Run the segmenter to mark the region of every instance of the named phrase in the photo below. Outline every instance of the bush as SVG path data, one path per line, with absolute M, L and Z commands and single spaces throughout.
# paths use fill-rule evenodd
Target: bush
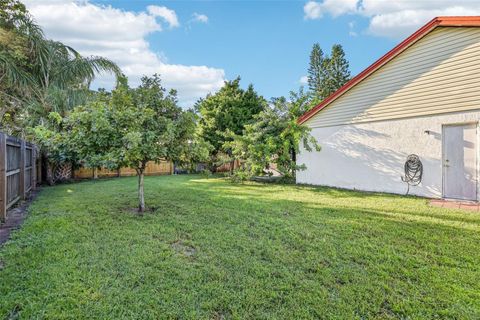
M 249 180 L 251 177 L 249 173 L 243 170 L 239 169 L 236 169 L 230 177 L 231 181 L 234 183 L 242 183 L 245 181 Z
M 207 179 L 208 179 L 212 176 L 212 172 L 211 171 L 207 169 L 202 169 L 204 170 L 200 170 L 202 171 L 200 172 L 202 176 L 203 177 Z

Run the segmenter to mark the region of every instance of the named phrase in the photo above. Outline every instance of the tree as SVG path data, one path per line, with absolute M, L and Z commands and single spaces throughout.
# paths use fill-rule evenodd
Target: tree
M 33 128 L 29 128 L 29 134 L 35 137 L 36 144 L 43 150 L 43 159 L 42 161 L 46 170 L 46 180 L 49 185 L 54 185 L 57 179 L 55 174 L 56 166 L 61 163 L 73 163 L 76 158 L 76 149 L 71 147 L 69 140 L 69 135 L 66 129 L 65 119 L 55 112 L 51 112 L 45 121 L 41 124 Z
M 112 142 L 116 137 L 117 129 L 112 126 L 110 117 L 113 112 L 112 106 L 108 104 L 108 96 L 103 94 L 98 94 L 94 100 L 90 101 L 84 106 L 80 106 L 74 109 L 67 119 L 68 131 L 68 139 L 71 149 L 75 149 L 83 166 L 94 170 L 94 179 L 98 178 L 97 173 L 99 168 L 104 167 L 115 167 L 116 163 L 108 163 L 108 159 L 105 158 L 104 151 L 111 147 Z
M 328 76 L 326 83 L 326 89 L 327 96 L 331 94 L 337 90 L 345 84 L 350 78 L 349 63 L 345 57 L 345 54 L 341 45 L 336 44 L 332 46 L 331 54 L 327 64 L 326 69 Z
M 0 0 L 0 102 L 0 126 L 2 130 L 7 132 L 12 133 L 10 129 L 16 126 L 15 119 L 16 113 L 25 106 L 25 102 L 29 96 L 28 88 L 33 84 L 33 79 L 28 69 L 29 64 L 33 57 L 33 52 L 38 39 L 43 38 L 43 34 L 40 29 L 33 22 L 24 5 L 16 0 Z
M 231 149 L 225 143 L 231 140 L 231 135 L 226 133 L 230 132 L 237 135 L 241 135 L 246 125 L 252 122 L 255 115 L 264 110 L 267 104 L 265 99 L 257 93 L 252 84 L 245 90 L 240 87 L 240 76 L 232 81 L 226 81 L 223 87 L 217 93 L 208 95 L 205 99 L 199 100 L 195 106 L 200 116 L 199 127 L 199 135 L 207 142 L 213 146 L 212 153 L 213 158 L 217 157 L 222 153 L 232 156 Z
M 138 177 L 138 190 L 139 204 L 138 209 L 141 214 L 145 211 L 144 188 L 144 175 L 147 163 L 164 159 L 172 161 L 179 161 L 185 157 L 184 153 L 189 149 L 188 145 L 194 138 L 194 120 L 192 112 L 184 112 L 177 104 L 176 91 L 172 90 L 167 93 L 161 85 L 160 77 L 155 75 L 151 77 L 143 77 L 141 85 L 135 89 L 129 89 L 126 78 L 121 78 L 116 88 L 112 93 L 110 97 L 105 95 L 96 102 L 75 110 L 70 117 L 71 121 L 70 125 L 73 129 L 74 142 L 80 152 L 80 156 L 93 165 L 101 165 L 112 169 L 127 166 L 135 169 Z
M 350 79 L 349 63 L 346 59 L 342 46 L 337 44 L 333 45 L 330 56 L 324 56 L 323 52 L 318 43 L 314 43 L 310 56 L 310 60 L 308 72 L 308 83 L 313 105 L 318 103 L 325 99 L 342 86 Z
M 180 157 L 178 157 L 175 164 L 186 169 L 190 172 L 195 172 L 196 170 L 195 166 L 200 163 L 208 162 L 210 158 L 210 154 L 214 147 L 208 142 L 203 139 L 198 133 L 197 126 L 198 120 L 198 116 L 192 110 L 188 110 L 185 115 L 191 118 L 191 120 L 185 123 L 186 130 L 188 131 L 188 135 L 192 138 L 185 144 L 180 145 L 184 150 L 179 151 Z
M 284 97 L 273 99 L 271 106 L 258 114 L 255 118 L 255 122 L 246 126 L 245 130 L 243 135 L 236 135 L 234 140 L 230 144 L 235 155 L 239 158 L 243 160 L 243 165 L 240 171 L 247 174 L 246 176 L 262 175 L 269 169 L 271 164 L 276 164 L 277 169 L 287 178 L 294 178 L 297 170 L 305 169 L 304 165 L 297 165 L 296 160 L 296 156 L 299 151 L 299 145 L 301 142 L 307 151 L 315 150 L 320 151 L 320 148 L 316 141 L 310 134 L 310 129 L 306 126 L 297 123 L 297 118 L 309 109 L 309 96 L 301 90 L 297 93 L 292 91 L 288 102 Z
M 9 29 L 13 29 L 14 27 L 18 26 L 19 22 L 23 21 L 28 19 L 28 13 L 24 4 L 17 0 L 0 0 L 0 27 Z
M 326 71 L 326 66 L 328 62 L 328 58 L 324 57 L 324 54 L 319 44 L 315 43 L 312 48 L 310 55 L 310 61 L 308 71 L 308 83 L 309 89 L 315 97 L 323 101 L 325 94 L 325 84 L 327 76 Z
M 0 107 L 0 118 L 3 130 L 13 133 L 24 134 L 24 129 L 28 127 L 34 127 L 46 120 L 51 112 L 56 112 L 63 116 L 76 105 L 83 104 L 90 95 L 89 86 L 97 74 L 103 72 L 111 72 L 119 76 L 120 70 L 116 64 L 109 60 L 102 57 L 84 57 L 72 48 L 59 42 L 46 39 L 42 31 L 34 22 L 23 4 L 15 0 L 0 0 L 0 97 L 5 102 Z
M 97 74 L 104 72 L 111 72 L 118 76 L 121 74 L 120 70 L 116 64 L 106 58 L 100 57 L 84 57 L 72 48 L 55 41 L 46 40 L 42 44 L 43 48 L 41 54 L 35 62 L 33 75 L 34 79 L 34 85 L 32 89 L 33 101 L 31 101 L 31 107 L 27 109 L 28 113 L 28 119 L 34 124 L 42 119 L 45 113 L 53 111 L 65 116 L 67 112 L 76 106 L 85 103 L 90 94 L 89 86 Z
M 54 142 L 65 135 L 63 127 L 65 123 L 64 119 L 75 106 L 85 104 L 92 94 L 89 87 L 96 75 L 103 72 L 109 72 L 119 75 L 121 71 L 116 64 L 109 60 L 101 57 L 84 57 L 72 48 L 59 42 L 46 39 L 40 27 L 36 25 L 23 4 L 16 0 L 0 0 L 0 102 L 0 129 L 11 134 L 25 136 L 29 139 L 37 142 L 41 147 L 41 154 L 45 160 L 48 183 L 53 183 L 56 177 L 55 170 L 62 168 L 57 161 L 73 161 L 73 158 L 64 156 L 67 152 L 63 144 L 60 153 Z M 67 171 L 71 171 L 71 163 L 64 163 Z M 61 119 L 54 121 L 52 117 Z

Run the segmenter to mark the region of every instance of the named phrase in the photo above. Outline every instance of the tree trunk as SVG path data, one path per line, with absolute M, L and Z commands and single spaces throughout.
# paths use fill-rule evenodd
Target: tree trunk
M 138 171 L 138 178 L 139 176 L 138 185 L 138 190 L 139 202 L 139 206 L 138 211 L 142 214 L 145 210 L 144 190 L 144 171 L 145 170 L 141 169 L 139 170 Z
M 292 163 L 293 161 L 292 170 L 292 176 L 295 180 L 296 176 L 296 153 L 295 149 L 292 149 L 291 153 L 292 155 Z
M 98 169 L 96 166 L 93 170 L 93 178 L 94 180 L 98 179 Z
M 216 173 L 217 171 L 217 166 L 214 164 L 213 164 L 209 166 L 209 170 L 213 173 Z
M 46 180 L 48 184 L 49 185 L 51 186 L 55 184 L 55 180 L 54 176 L 55 170 L 55 165 L 51 163 L 51 162 L 47 160 L 46 167 Z

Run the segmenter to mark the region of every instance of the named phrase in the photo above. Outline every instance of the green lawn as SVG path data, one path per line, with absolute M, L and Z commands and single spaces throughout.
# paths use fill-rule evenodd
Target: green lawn
M 198 176 L 146 177 L 146 202 L 153 210 L 142 217 L 131 213 L 136 204 L 136 178 L 127 178 L 63 185 L 44 189 L 31 207 L 29 216 L 24 225 L 0 251 L 0 318 L 153 319 L 164 318 L 187 319 L 302 319 L 318 318 L 333 319 L 448 318 L 467 319 L 480 318 L 480 213 L 430 208 L 425 199 L 290 185 L 234 184 L 222 179 L 203 179 Z

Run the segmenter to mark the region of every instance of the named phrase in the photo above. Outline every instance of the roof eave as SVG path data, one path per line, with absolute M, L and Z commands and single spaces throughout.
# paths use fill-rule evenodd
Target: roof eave
M 357 84 L 387 63 L 409 47 L 429 33 L 434 29 L 439 26 L 464 27 L 476 27 L 480 26 L 480 16 L 471 17 L 463 16 L 457 17 L 437 17 L 433 19 L 404 40 L 372 64 L 333 93 L 319 104 L 299 117 L 297 121 L 300 124 L 304 123 L 316 114 Z

